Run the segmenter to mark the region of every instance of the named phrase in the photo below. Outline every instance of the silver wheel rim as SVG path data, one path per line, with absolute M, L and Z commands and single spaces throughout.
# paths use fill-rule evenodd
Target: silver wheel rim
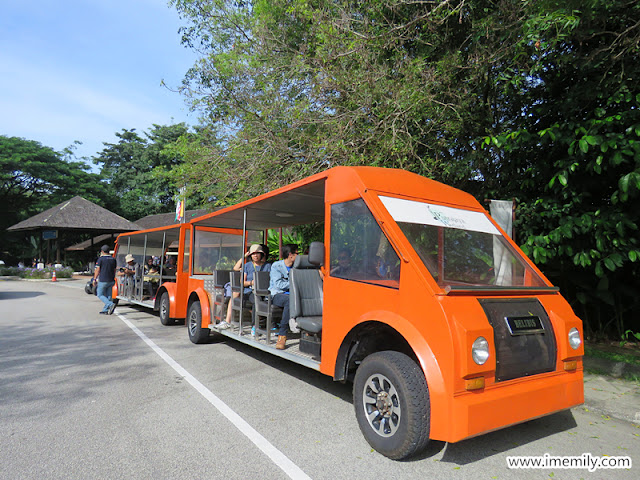
M 168 309 L 167 302 L 166 302 L 163 297 L 163 301 L 161 301 L 160 313 L 162 318 L 166 320 L 168 317 Z
M 189 331 L 192 336 L 196 334 L 198 326 L 197 318 L 198 316 L 194 310 L 192 310 L 189 316 Z
M 400 399 L 395 387 L 385 375 L 379 374 L 374 374 L 369 377 L 365 383 L 362 394 L 364 413 L 371 428 L 379 435 L 383 437 L 390 437 L 394 435 L 399 428 L 401 417 Z

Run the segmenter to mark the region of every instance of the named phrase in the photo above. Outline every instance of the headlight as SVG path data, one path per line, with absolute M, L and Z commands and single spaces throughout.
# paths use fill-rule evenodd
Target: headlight
M 574 327 L 569 331 L 568 338 L 570 346 L 574 349 L 578 349 L 582 342 L 581 340 L 579 331 Z
M 487 360 L 489 356 L 489 345 L 487 341 L 484 337 L 480 336 L 473 342 L 472 349 L 472 357 L 475 363 L 479 365 L 483 365 Z

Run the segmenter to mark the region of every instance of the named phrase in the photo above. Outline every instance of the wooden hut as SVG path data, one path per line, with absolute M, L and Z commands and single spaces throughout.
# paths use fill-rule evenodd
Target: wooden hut
M 34 232 L 42 236 L 42 240 L 46 240 L 46 260 L 48 264 L 51 260 L 52 241 L 55 252 L 57 264 L 61 262 L 60 254 L 61 250 L 60 245 L 64 232 L 87 232 L 94 236 L 98 234 L 109 234 L 116 235 L 122 232 L 139 230 L 141 227 L 112 212 L 89 201 L 79 196 L 76 196 L 60 204 L 8 228 L 7 231 L 14 232 Z M 42 242 L 40 242 L 41 249 L 40 254 L 41 258 L 45 257 L 42 247 Z

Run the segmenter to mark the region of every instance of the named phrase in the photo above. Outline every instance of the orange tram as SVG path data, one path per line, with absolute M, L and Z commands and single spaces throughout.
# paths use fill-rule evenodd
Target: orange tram
M 430 439 L 454 442 L 579 405 L 583 402 L 583 326 L 563 297 L 470 194 L 406 171 L 371 167 L 336 167 L 244 202 L 195 219 L 189 223 L 119 235 L 115 254 L 120 267 L 131 254 L 140 270 L 132 280 L 119 276 L 116 298 L 157 309 L 163 325 L 186 319 L 189 339 L 201 344 L 213 336 L 224 336 L 316 370 L 338 381 L 352 381 L 355 416 L 365 438 L 374 449 L 393 460 L 409 457 L 423 450 Z M 299 332 L 287 337 L 286 350 L 276 350 L 273 330 L 279 310 L 270 303 L 268 272 L 259 272 L 255 278 L 255 303 L 249 313 L 243 306 L 243 289 L 238 287 L 240 274 L 230 271 L 250 243 L 264 243 L 267 230 L 304 225 L 314 226 L 322 238 L 310 245 L 307 254 L 299 255 L 290 272 L 292 325 Z M 242 295 L 233 303 L 231 328 L 220 330 L 216 327 L 226 316 L 224 285 L 229 283 Z M 143 263 L 159 263 L 156 274 L 144 269 Z

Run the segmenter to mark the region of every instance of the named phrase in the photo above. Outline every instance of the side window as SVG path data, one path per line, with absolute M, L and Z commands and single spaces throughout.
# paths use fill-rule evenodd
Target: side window
M 186 229 L 185 231 L 184 254 L 182 271 L 185 273 L 189 272 L 190 261 L 191 233 L 190 229 Z
M 377 284 L 395 288 L 399 288 L 400 264 L 399 258 L 362 199 L 331 205 L 331 241 L 330 245 L 329 274 L 334 277 Z

